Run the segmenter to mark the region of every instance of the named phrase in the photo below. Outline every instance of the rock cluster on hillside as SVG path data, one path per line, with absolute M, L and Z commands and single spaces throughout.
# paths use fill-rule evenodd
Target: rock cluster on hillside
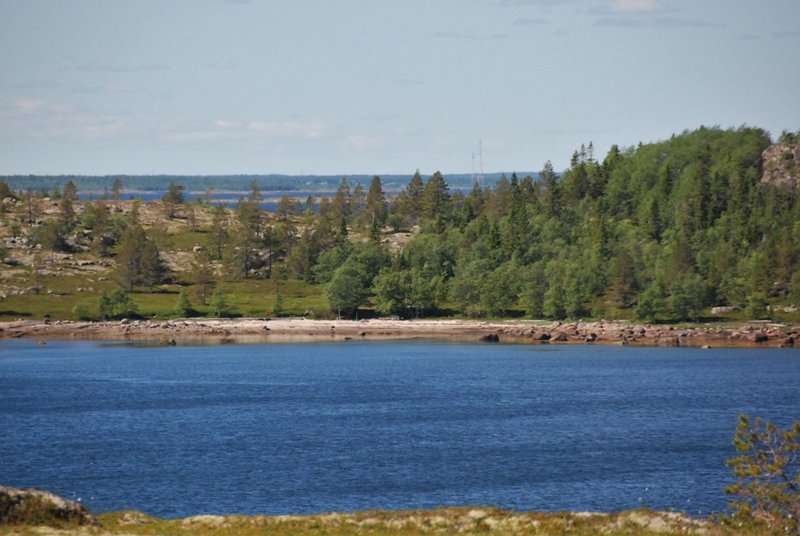
M 5 524 L 14 525 L 18 524 L 33 525 L 98 525 L 97 520 L 79 503 L 65 499 L 52 493 L 35 489 L 19 489 L 10 487 L 0 486 L 0 525 Z
M 800 186 L 800 142 L 794 143 L 780 143 L 769 146 L 762 154 L 764 162 L 762 179 L 761 182 L 794 189 Z

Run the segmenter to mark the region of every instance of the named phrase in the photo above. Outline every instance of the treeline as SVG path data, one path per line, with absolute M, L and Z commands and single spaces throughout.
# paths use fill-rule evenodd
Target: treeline
M 600 161 L 590 145 L 575 152 L 569 169 L 559 176 L 547 162 L 537 181 L 512 175 L 489 188 L 474 187 L 470 194 L 449 193 L 442 175 L 434 174 L 424 184 L 417 175 L 390 205 L 387 220 L 397 228 L 419 224 L 422 230 L 396 255 L 381 254 L 379 246 L 338 244 L 321 254 L 314 276 L 327 287 L 329 299 L 356 296 L 344 309 L 352 312 L 372 292 L 376 308 L 385 314 L 412 315 L 438 314 L 445 304 L 471 316 L 502 316 L 519 307 L 533 318 L 634 317 L 643 320 L 697 320 L 705 308 L 717 305 L 741 306 L 751 318 L 766 316 L 768 303 L 800 303 L 800 211 L 795 190 L 761 183 L 763 151 L 772 143 L 764 130 L 743 127 L 735 130 L 703 128 L 657 143 L 620 150 L 614 146 Z M 358 292 L 342 292 L 339 287 L 349 287 Z
M 87 203 L 79 216 L 73 207 L 77 194 L 73 183 L 60 192 L 60 217 L 37 228 L 37 239 L 49 250 L 70 247 L 63 238 L 78 229 L 98 255 L 115 257 L 117 281 L 122 289 L 150 288 L 170 280 L 193 285 L 202 304 L 212 297 L 217 311 L 225 311 L 224 297 L 212 291 L 220 279 L 271 278 L 280 305 L 282 282 L 291 278 L 319 284 L 333 315 L 354 316 L 361 308 L 404 317 L 433 315 L 506 316 L 511 314 L 550 319 L 591 317 L 631 318 L 648 321 L 697 320 L 708 307 L 721 305 L 740 306 L 750 318 L 766 317 L 769 305 L 800 304 L 800 206 L 795 188 L 762 183 L 763 153 L 772 141 L 762 129 L 744 127 L 733 130 L 702 128 L 656 143 L 623 149 L 614 146 L 600 159 L 591 144 L 576 151 L 567 170 L 558 175 L 548 161 L 535 178 L 503 175 L 490 186 L 474 185 L 471 191 L 452 190 L 441 172 L 424 178 L 417 171 L 398 194 L 388 199 L 381 178 L 373 176 L 367 187 L 341 179 L 333 197 L 298 201 L 284 195 L 273 215 L 262 210 L 259 184 L 252 182 L 249 195 L 240 199 L 235 209 L 183 200 L 183 186 L 172 183 L 162 199 L 164 220 L 182 219 L 192 231 L 201 230 L 206 240 L 190 264 L 170 275 L 160 255 L 170 247 L 167 227 L 159 223 L 146 227 L 139 223 L 137 204 L 127 215 L 108 208 L 119 203 L 120 183 L 113 184 L 111 199 Z M 17 223 L 36 221 L 37 197 L 30 191 L 13 193 L 2 182 L 0 196 L 16 196 Z M 797 143 L 797 134 L 784 134 L 782 142 Z M 197 211 L 207 215 L 201 227 Z
M 13 190 L 24 191 L 29 189 L 49 194 L 63 190 L 67 182 L 72 182 L 82 193 L 84 198 L 91 196 L 97 198 L 109 193 L 115 182 L 121 181 L 127 190 L 126 197 L 135 197 L 141 192 L 163 192 L 165 183 L 181 184 L 189 192 L 240 191 L 246 193 L 254 183 L 262 192 L 303 191 L 332 191 L 336 189 L 342 177 L 341 175 L 289 175 L 271 174 L 269 175 L 118 175 L 96 176 L 66 175 L 59 176 L 47 175 L 15 175 L 5 177 L 5 181 Z M 382 175 L 383 187 L 390 190 L 402 188 L 408 180 L 408 175 Z M 448 176 L 449 184 L 453 187 L 469 189 L 473 179 L 471 174 L 454 174 Z M 350 185 L 358 184 L 369 185 L 372 175 L 347 175 Z M 487 173 L 484 178 L 485 183 L 492 184 L 503 174 L 499 173 Z
M 769 303 L 800 302 L 800 211 L 795 190 L 762 184 L 762 153 L 772 142 L 762 129 L 744 127 L 732 131 L 705 127 L 662 142 L 620 150 L 616 145 L 600 161 L 590 144 L 574 153 L 570 167 L 559 176 L 547 162 L 536 180 L 511 174 L 485 189 L 476 184 L 469 193 L 451 192 L 444 177 L 438 172 L 424 180 L 417 172 L 402 191 L 387 204 L 379 177 L 374 177 L 367 192 L 343 180 L 332 200 L 322 199 L 315 214 L 308 201 L 303 217 L 294 218 L 301 208 L 286 202 L 271 224 L 259 227 L 253 203 L 239 205 L 232 241 L 219 240 L 219 253 L 237 259 L 230 272 L 246 278 L 266 262 L 268 276 L 278 263 L 285 274 L 323 284 L 332 312 L 351 316 L 360 307 L 373 305 L 379 313 L 406 316 L 441 314 L 448 308 L 469 316 L 503 316 L 516 309 L 533 318 L 628 317 L 652 321 L 697 320 L 705 308 L 716 305 L 741 306 L 752 317 L 765 317 Z M 382 241 L 385 226 L 394 231 L 419 229 L 401 251 L 391 251 Z M 246 252 L 258 249 L 259 241 L 266 241 L 266 255 L 248 258 Z M 347 240 L 350 230 L 370 240 Z

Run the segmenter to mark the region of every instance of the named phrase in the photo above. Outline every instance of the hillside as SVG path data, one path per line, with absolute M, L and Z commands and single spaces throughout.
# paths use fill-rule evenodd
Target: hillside
M 776 145 L 762 129 L 744 127 L 733 130 L 702 128 L 655 143 L 611 150 L 600 161 L 590 144 L 575 152 L 570 167 L 559 176 L 547 162 L 537 177 L 502 176 L 490 187 L 475 186 L 466 194 L 453 189 L 439 172 L 426 179 L 416 173 L 398 193 L 387 193 L 380 178 L 374 177 L 367 187 L 341 179 L 333 196 L 295 200 L 284 194 L 273 214 L 261 210 L 258 184 L 232 208 L 185 197 L 182 185 L 172 184 L 161 200 L 148 202 L 125 200 L 112 188 L 107 198 L 83 201 L 74 182 L 54 190 L 16 190 L 0 181 L 0 261 L 0 318 L 77 318 L 301 315 L 314 317 L 384 315 L 407 317 L 439 316 L 633 319 L 662 322 L 752 318 L 797 321 L 800 298 L 800 207 L 797 196 L 797 135 L 785 134 Z

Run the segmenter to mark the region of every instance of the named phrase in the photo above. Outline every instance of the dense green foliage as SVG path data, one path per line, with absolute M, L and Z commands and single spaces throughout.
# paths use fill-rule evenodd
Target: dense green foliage
M 772 142 L 763 130 L 744 127 L 736 130 L 701 128 L 663 142 L 621 150 L 614 145 L 602 162 L 594 158 L 592 145 L 574 153 L 570 167 L 559 177 L 547 162 L 536 181 L 529 177 L 500 178 L 490 189 L 475 185 L 470 193 L 450 192 L 443 176 L 437 172 L 424 183 L 418 173 L 390 204 L 387 221 L 397 229 L 419 225 L 421 229 L 377 279 L 357 278 L 347 266 L 350 256 L 338 247 L 325 251 L 325 240 L 318 243 L 317 281 L 329 284 L 328 295 L 339 303 L 342 286 L 350 286 L 348 312 L 365 302 L 369 285 L 379 312 L 413 316 L 435 312 L 445 303 L 468 315 L 504 316 L 511 308 L 524 309 L 530 316 L 557 319 L 590 316 L 635 316 L 642 320 L 698 320 L 704 309 L 716 305 L 739 305 L 755 318 L 767 314 L 766 305 L 776 300 L 800 302 L 800 280 L 796 275 L 800 258 L 800 207 L 794 190 L 761 184 L 762 153 Z M 327 227 L 358 224 L 360 216 L 344 181 L 331 204 L 332 217 L 321 209 L 316 219 L 318 229 L 327 217 Z M 335 266 L 341 271 L 331 287 L 330 280 Z
M 751 317 L 764 317 L 769 304 L 800 302 L 800 239 L 800 207 L 795 190 L 762 184 L 762 152 L 772 143 L 766 131 L 743 127 L 735 130 L 703 128 L 657 143 L 620 150 L 614 145 L 602 161 L 595 159 L 592 144 L 575 152 L 570 167 L 559 176 L 548 161 L 535 181 L 532 177 L 500 177 L 490 188 L 475 184 L 470 192 L 451 191 L 443 174 L 436 172 L 425 181 L 418 172 L 388 204 L 379 177 L 373 177 L 367 190 L 342 178 L 334 195 L 318 202 L 309 197 L 305 207 L 285 201 L 275 218 L 261 212 L 256 182 L 249 197 L 241 200 L 231 221 L 215 217 L 210 247 L 226 264 L 229 278 L 271 277 L 274 263 L 285 265 L 291 277 L 320 283 L 332 313 L 353 316 L 360 307 L 371 306 L 384 315 L 417 316 L 455 311 L 468 316 L 507 316 L 512 310 L 538 318 L 623 317 L 651 321 L 698 320 L 711 305 L 738 305 Z M 386 224 L 396 231 L 415 230 L 412 240 L 391 251 L 381 242 Z

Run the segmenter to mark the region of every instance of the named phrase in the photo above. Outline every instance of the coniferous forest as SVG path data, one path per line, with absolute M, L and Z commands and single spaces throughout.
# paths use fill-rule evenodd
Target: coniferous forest
M 377 176 L 366 187 L 343 178 L 334 196 L 300 201 L 283 196 L 272 215 L 261 208 L 262 195 L 257 186 L 232 209 L 201 200 L 185 201 L 181 186 L 173 183 L 159 203 L 159 219 L 145 222 L 138 202 L 120 205 L 118 183 L 113 198 L 77 203 L 74 183 L 55 195 L 58 213 L 48 221 L 33 214 L 42 203 L 33 192 L 11 192 L 3 182 L 7 240 L 24 233 L 43 252 L 87 252 L 107 261 L 116 287 L 116 302 L 131 305 L 124 293 L 147 293 L 160 288 L 182 288 L 175 314 L 199 313 L 190 307 L 189 298 L 218 316 L 229 313 L 237 298 L 224 295 L 225 281 L 267 280 L 275 314 L 291 312 L 282 301 L 282 289 L 292 282 L 301 283 L 325 305 L 316 314 L 351 316 L 368 314 L 413 317 L 460 315 L 474 317 L 524 317 L 540 319 L 619 318 L 647 321 L 696 321 L 708 316 L 711 306 L 729 306 L 751 319 L 770 317 L 770 311 L 792 311 L 800 302 L 800 204 L 798 200 L 798 134 L 784 133 L 775 146 L 768 133 L 758 128 L 743 127 L 736 129 L 704 128 L 676 135 L 664 141 L 625 148 L 614 146 L 605 155 L 597 155 L 591 143 L 574 152 L 568 169 L 558 174 L 547 161 L 536 178 L 511 174 L 486 187 L 476 182 L 471 190 L 449 189 L 446 178 L 438 172 L 426 178 L 416 172 L 401 191 L 388 196 Z M 83 306 L 77 317 L 113 317 L 114 301 L 104 292 L 96 313 Z M 180 256 L 173 255 L 187 239 L 180 233 L 189 233 L 201 245 Z M 49 255 L 31 262 L 46 266 Z

